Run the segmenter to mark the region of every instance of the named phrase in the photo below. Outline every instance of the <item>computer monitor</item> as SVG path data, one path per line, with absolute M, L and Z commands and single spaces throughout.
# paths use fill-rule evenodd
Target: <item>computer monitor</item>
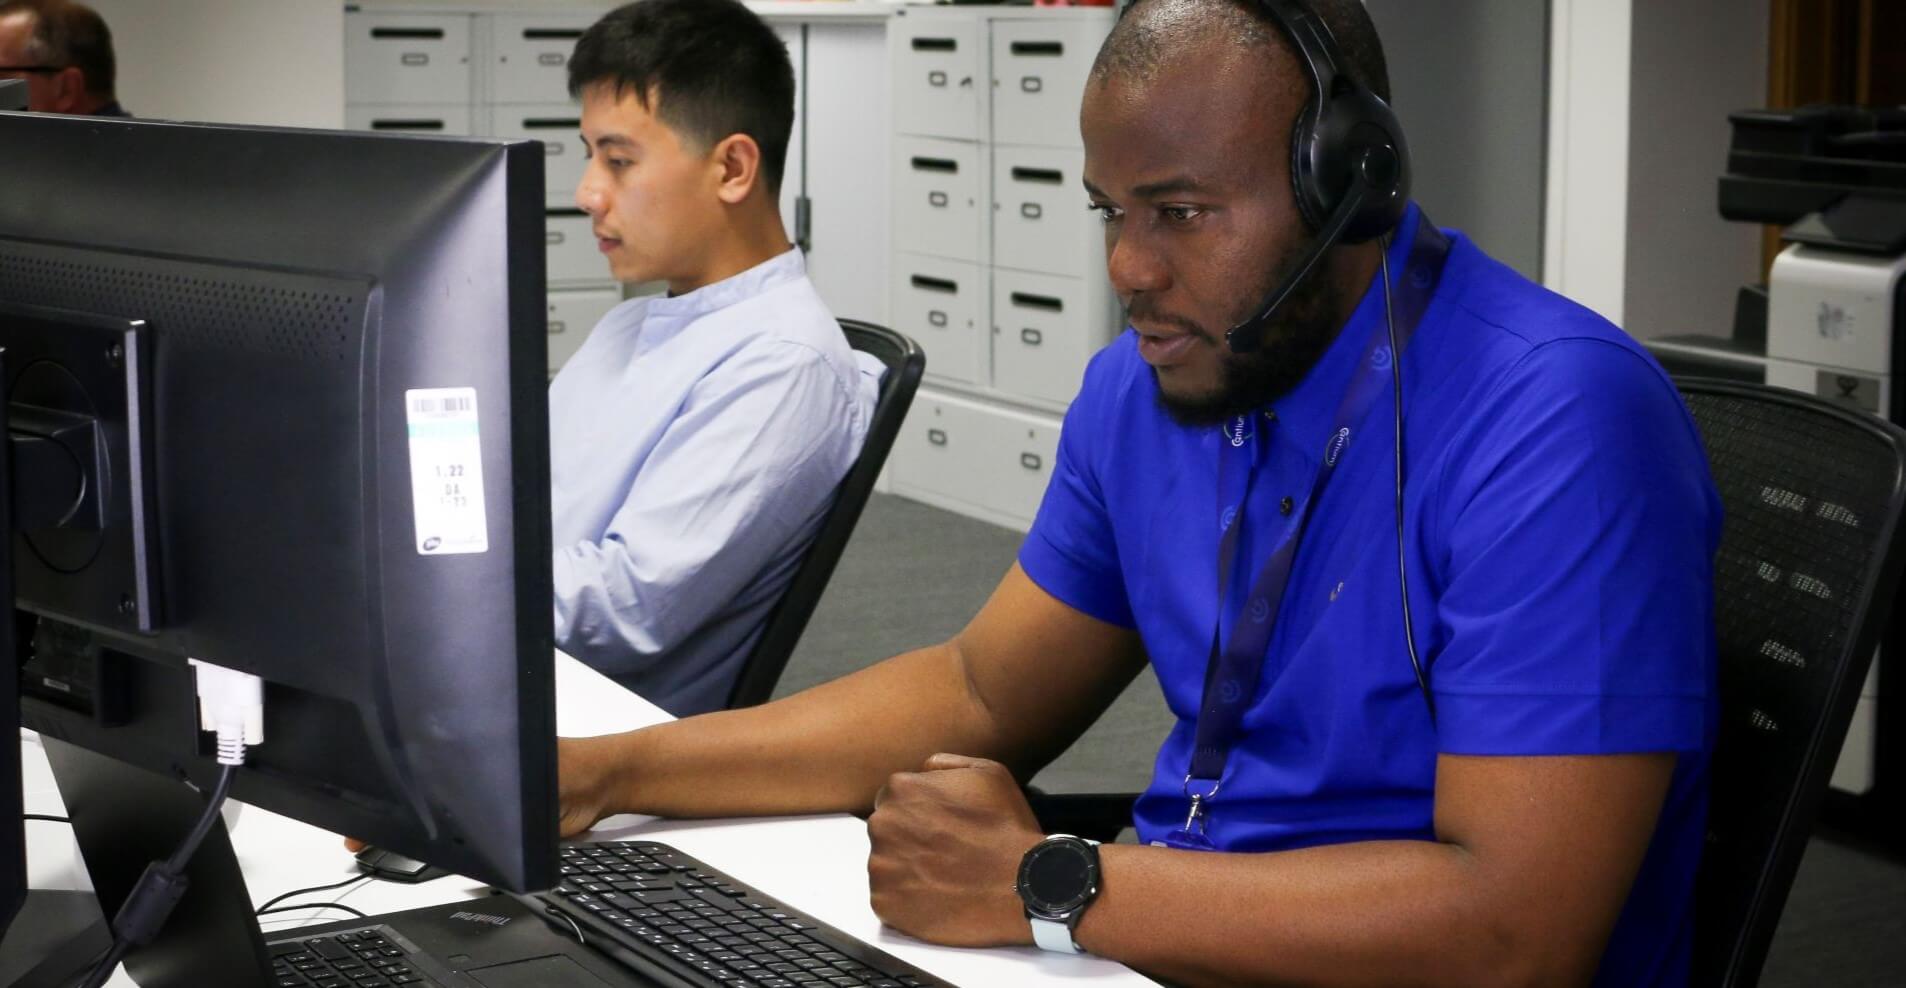
M 264 679 L 265 737 L 235 778 L 235 798 L 513 890 L 555 883 L 557 823 L 546 394 L 543 149 L 536 143 L 0 113 L 0 375 L 14 475 L 6 486 L 15 618 L 22 722 L 43 736 L 104 905 L 111 885 L 87 845 L 114 833 L 166 848 L 180 836 L 121 799 L 126 770 L 188 794 L 180 779 L 208 789 L 217 775 L 211 736 L 198 730 L 190 658 L 252 673 Z M 0 829 L 17 846 L 17 803 Z
M 26 109 L 28 104 L 28 91 L 26 79 L 0 79 L 0 111 L 21 111 Z

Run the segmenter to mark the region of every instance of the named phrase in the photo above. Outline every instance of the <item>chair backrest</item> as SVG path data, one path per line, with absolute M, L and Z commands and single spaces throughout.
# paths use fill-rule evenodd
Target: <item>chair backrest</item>
M 1876 646 L 1893 609 L 1903 561 L 1901 511 L 1906 498 L 1906 431 L 1875 417 L 1781 388 L 1689 378 L 1676 380 L 1701 431 L 1725 510 L 1724 529 L 1715 569 L 1721 723 L 1713 762 L 1708 831 L 1695 897 L 1694 986 L 1750 986 L 1756 983 Z
M 851 347 L 877 357 L 886 367 L 868 432 L 859 456 L 838 487 L 834 501 L 782 597 L 771 612 L 764 629 L 731 690 L 727 706 L 733 709 L 767 702 L 815 608 L 854 529 L 912 401 L 924 369 L 925 356 L 918 344 L 897 331 L 855 320 L 839 320 Z

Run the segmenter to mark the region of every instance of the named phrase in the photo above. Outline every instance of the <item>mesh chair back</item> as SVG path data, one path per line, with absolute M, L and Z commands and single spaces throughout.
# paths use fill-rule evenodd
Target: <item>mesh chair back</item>
M 926 359 L 917 343 L 894 330 L 855 320 L 841 319 L 841 325 L 851 347 L 877 357 L 886 367 L 867 436 L 860 454 L 841 482 L 829 511 L 784 594 L 771 613 L 765 627 L 730 693 L 728 708 L 756 705 L 768 701 L 832 574 L 872 490 L 917 389 Z
M 1906 433 L 1887 422 L 1794 392 L 1748 384 L 1682 378 L 1677 382 L 1700 428 L 1726 514 L 1715 571 L 1721 720 L 1712 772 L 1708 838 L 1696 883 L 1694 985 L 1750 986 L 1756 982 L 1877 642 L 1891 611 L 1903 560 L 1900 525 L 1906 460 Z

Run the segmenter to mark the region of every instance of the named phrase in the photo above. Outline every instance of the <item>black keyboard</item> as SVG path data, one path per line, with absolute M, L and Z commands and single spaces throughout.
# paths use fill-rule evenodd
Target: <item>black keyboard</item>
M 436 986 L 440 983 L 420 973 L 414 966 L 415 948 L 384 926 L 372 925 L 359 929 L 273 943 L 268 946 L 273 958 L 273 988 L 400 988 L 404 986 Z
M 567 845 L 561 849 L 561 885 L 537 897 L 577 923 L 587 942 L 600 946 L 604 939 L 620 950 L 700 986 L 750 988 L 921 988 L 948 984 L 755 891 L 670 846 L 651 842 L 605 842 Z

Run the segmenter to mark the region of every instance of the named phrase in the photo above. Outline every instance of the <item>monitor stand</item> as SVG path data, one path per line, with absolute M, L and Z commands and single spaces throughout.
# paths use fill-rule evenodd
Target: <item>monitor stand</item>
M 114 915 L 149 864 L 169 857 L 204 812 L 204 796 L 183 782 L 43 735 L 42 742 L 97 896 L 99 911 Z M 270 985 L 271 963 L 237 859 L 222 820 L 216 821 L 187 868 L 189 887 L 157 937 L 144 947 L 129 951 L 122 963 L 141 988 Z M 43 893 L 34 893 L 13 926 L 38 922 L 27 917 Z M 10 952 L 15 943 L 10 929 L 6 945 Z

